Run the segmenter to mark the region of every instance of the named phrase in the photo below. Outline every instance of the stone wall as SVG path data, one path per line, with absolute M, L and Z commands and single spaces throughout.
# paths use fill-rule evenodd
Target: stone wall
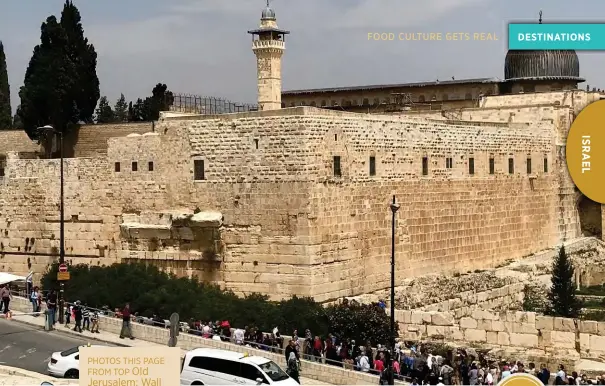
M 511 347 L 521 347 L 527 349 L 541 350 L 547 353 L 560 353 L 564 350 L 578 353 L 581 358 L 605 359 L 605 322 L 599 322 L 544 316 L 529 312 L 512 312 L 494 313 L 484 310 L 474 310 L 470 316 L 456 318 L 453 312 L 396 311 L 396 319 L 399 323 L 400 331 L 400 337 L 407 340 L 442 339 L 454 342 L 466 342 L 477 345 Z
M 397 214 L 396 245 L 399 278 L 413 277 L 436 271 L 451 273 L 496 266 L 506 260 L 523 256 L 557 245 L 560 239 L 561 214 L 555 147 L 556 125 L 550 122 L 504 124 L 437 122 L 418 117 L 353 114 L 307 107 L 211 116 L 164 117 L 155 127 L 155 133 L 125 135 L 107 139 L 107 155 L 65 160 L 66 253 L 69 261 L 101 264 L 123 260 L 144 260 L 182 276 L 193 276 L 225 285 L 240 294 L 259 292 L 279 298 L 294 294 L 312 296 L 321 301 L 379 290 L 389 286 L 390 226 L 389 200 L 395 194 L 402 207 Z M 56 160 L 9 160 L 0 193 L 3 199 L 0 219 L 1 265 L 17 273 L 43 272 L 45 264 L 58 254 L 58 220 L 59 166 Z M 212 227 L 201 226 L 192 216 L 221 218 Z M 175 221 L 188 222 L 179 232 L 166 231 Z M 334 159 L 340 157 L 341 176 L 335 176 Z M 508 159 L 514 160 L 514 173 L 508 174 Z M 530 175 L 526 169 L 530 156 L 534 163 Z M 194 179 L 202 160 L 203 176 Z M 494 158 L 494 174 L 489 173 L 490 158 Z M 545 158 L 549 167 L 546 172 L 541 167 Z M 368 169 L 373 156 L 375 173 Z M 422 162 L 426 156 L 426 174 Z M 445 167 L 449 158 L 453 167 Z

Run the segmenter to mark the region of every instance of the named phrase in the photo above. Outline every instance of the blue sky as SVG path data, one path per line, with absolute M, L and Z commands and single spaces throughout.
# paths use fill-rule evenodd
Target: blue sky
M 283 63 L 283 88 L 291 89 L 436 80 L 440 79 L 503 76 L 503 63 L 506 52 L 506 23 L 511 20 L 535 21 L 542 8 L 544 21 L 594 21 L 595 15 L 605 15 L 605 0 L 583 0 L 579 3 L 566 0 L 280 0 L 273 0 L 272 5 L 276 12 L 280 27 L 291 30 Z M 174 92 L 219 96 L 240 102 L 254 102 L 256 97 L 256 67 L 247 30 L 257 27 L 265 0 L 102 0 L 74 0 L 81 12 L 86 35 L 95 46 L 99 55 L 97 71 L 101 82 L 101 92 L 113 101 L 123 92 L 128 100 L 149 95 L 155 83 L 164 82 Z M 18 94 L 33 48 L 39 41 L 40 24 L 51 14 L 60 15 L 63 0 L 22 0 L 5 2 L 0 13 L 0 39 L 4 44 L 7 56 L 13 111 L 18 103 Z M 500 41 L 436 42 L 368 41 L 367 32 L 443 32 L 490 32 L 496 34 Z M 580 55 L 581 74 L 591 86 L 605 88 L 604 53 L 584 53 Z

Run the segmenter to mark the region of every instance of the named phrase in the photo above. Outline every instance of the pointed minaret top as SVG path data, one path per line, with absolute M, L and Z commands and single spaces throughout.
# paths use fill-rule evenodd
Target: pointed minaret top
M 541 9 L 539 12 L 539 24 L 542 24 L 542 15 L 543 13 Z M 269 0 L 267 0 L 268 3 Z

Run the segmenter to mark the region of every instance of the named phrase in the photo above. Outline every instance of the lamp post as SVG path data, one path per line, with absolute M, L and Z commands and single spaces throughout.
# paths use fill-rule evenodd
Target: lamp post
M 390 313 L 390 322 L 391 338 L 390 343 L 391 347 L 391 351 L 389 367 L 390 367 L 389 382 L 390 385 L 394 385 L 394 373 L 393 362 L 395 355 L 395 240 L 396 218 L 396 213 L 399 209 L 400 205 L 396 203 L 396 198 L 394 194 L 390 208 L 392 212 L 392 233 L 391 256 L 391 290 Z
M 38 128 L 39 131 L 55 134 L 59 136 L 60 160 L 60 238 L 59 264 L 65 264 L 65 250 L 64 219 L 64 176 L 63 143 L 63 132 L 56 130 L 51 124 Z M 64 282 L 60 281 L 60 288 L 58 296 L 59 318 L 59 323 L 64 323 L 64 306 L 63 302 L 64 298 Z

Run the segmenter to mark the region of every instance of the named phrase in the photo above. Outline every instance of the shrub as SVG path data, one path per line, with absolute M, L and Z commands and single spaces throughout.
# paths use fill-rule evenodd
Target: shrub
M 218 286 L 200 282 L 196 279 L 182 278 L 160 271 L 157 267 L 140 263 L 121 263 L 108 266 L 90 266 L 81 264 L 70 267 L 71 280 L 65 284 L 65 298 L 69 301 L 79 300 L 84 304 L 96 308 L 107 306 L 111 309 L 123 307 L 126 302 L 130 303 L 133 310 L 143 316 L 158 315 L 166 319 L 175 311 L 183 322 L 193 319 L 206 321 L 227 320 L 235 327 L 255 326 L 267 333 L 277 326 L 288 336 L 295 329 L 299 329 L 299 336 L 304 336 L 305 329 L 310 329 L 314 335 L 325 336 L 330 332 L 339 337 L 384 344 L 388 343 L 390 335 L 390 319 L 378 305 L 342 304 L 325 308 L 310 298 L 293 297 L 279 302 L 269 301 L 267 295 L 251 294 L 242 298 L 227 290 L 222 290 Z M 42 278 L 41 284 L 44 289 L 58 288 L 57 276 L 58 264 L 53 264 Z

